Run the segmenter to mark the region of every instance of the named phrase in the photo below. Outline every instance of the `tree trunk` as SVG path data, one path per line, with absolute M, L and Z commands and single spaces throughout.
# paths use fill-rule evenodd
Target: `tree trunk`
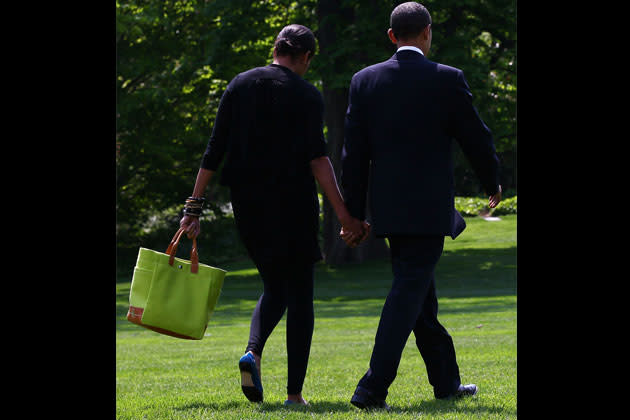
M 371 233 L 367 240 L 355 248 L 349 248 L 339 236 L 341 227 L 329 202 L 324 195 L 323 204 L 324 215 L 323 228 L 323 251 L 326 263 L 334 265 L 339 265 L 352 262 L 359 262 L 371 259 L 388 257 L 389 253 L 384 239 L 376 237 Z M 330 87 L 335 85 L 334 81 L 331 76 L 326 76 L 322 79 L 324 103 L 324 118 L 328 131 L 327 137 L 329 157 L 335 170 L 335 174 L 339 183 L 341 171 L 341 154 L 344 138 L 344 121 L 348 103 L 348 87 Z M 354 19 L 351 8 L 342 10 L 339 1 L 319 0 L 317 10 L 319 26 L 317 37 L 322 55 L 332 51 L 338 41 L 337 30 L 340 26 L 351 25 Z M 365 217 L 370 220 L 369 206 Z M 342 61 L 348 58 L 341 56 L 337 60 Z M 334 63 L 328 63 L 339 69 Z

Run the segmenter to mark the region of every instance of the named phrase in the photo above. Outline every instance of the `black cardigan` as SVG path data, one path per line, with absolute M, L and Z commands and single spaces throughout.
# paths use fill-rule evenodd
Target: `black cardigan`
M 309 164 L 311 160 L 326 155 L 326 143 L 323 133 L 323 100 L 320 92 L 312 85 L 286 67 L 272 64 L 249 70 L 238 75 L 230 82 L 222 97 L 211 136 L 201 162 L 202 168 L 216 171 L 225 158 L 219 183 L 230 187 L 237 226 L 246 247 L 254 260 L 290 258 L 313 260 L 322 259 L 317 239 L 319 227 L 319 206 L 314 179 Z

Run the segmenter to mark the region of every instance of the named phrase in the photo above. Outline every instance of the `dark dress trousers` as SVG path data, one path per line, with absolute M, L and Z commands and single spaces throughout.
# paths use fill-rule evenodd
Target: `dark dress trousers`
M 388 388 L 394 380 L 402 352 L 409 335 L 413 331 L 436 397 L 441 398 L 452 394 L 461 383 L 451 337 L 437 319 L 437 300 L 435 290 L 434 269 L 442 252 L 444 236 L 457 237 L 465 228 L 464 220 L 454 207 L 454 188 L 452 154 L 453 138 L 457 141 L 478 177 L 486 194 L 491 195 L 498 191 L 499 164 L 490 130 L 482 121 L 472 103 L 472 94 L 461 70 L 431 61 L 415 50 L 401 50 L 386 61 L 365 68 L 354 75 L 350 86 L 342 164 L 342 181 L 343 193 L 350 213 L 361 220 L 365 218 L 368 189 L 374 234 L 389 238 L 394 278 L 391 290 L 384 304 L 369 368 L 359 385 L 384 399 Z

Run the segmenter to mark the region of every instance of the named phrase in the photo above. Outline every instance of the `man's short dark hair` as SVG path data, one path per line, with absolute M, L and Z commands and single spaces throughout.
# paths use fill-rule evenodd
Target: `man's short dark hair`
M 412 1 L 399 4 L 392 12 L 390 18 L 390 26 L 392 29 L 395 37 L 400 40 L 404 40 L 418 36 L 428 25 L 432 23 L 430 14 L 425 6 L 417 2 Z

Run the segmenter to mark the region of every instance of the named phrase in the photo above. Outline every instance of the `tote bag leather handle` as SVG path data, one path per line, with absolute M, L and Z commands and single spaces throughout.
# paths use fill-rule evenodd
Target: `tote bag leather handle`
M 181 238 L 184 233 L 184 228 L 180 227 L 172 239 L 165 253 L 170 256 L 169 261 L 169 265 L 173 265 L 178 245 Z M 191 273 L 198 273 L 199 260 L 197 248 L 196 238 L 193 238 L 193 246 L 191 252 L 190 258 L 191 262 Z

